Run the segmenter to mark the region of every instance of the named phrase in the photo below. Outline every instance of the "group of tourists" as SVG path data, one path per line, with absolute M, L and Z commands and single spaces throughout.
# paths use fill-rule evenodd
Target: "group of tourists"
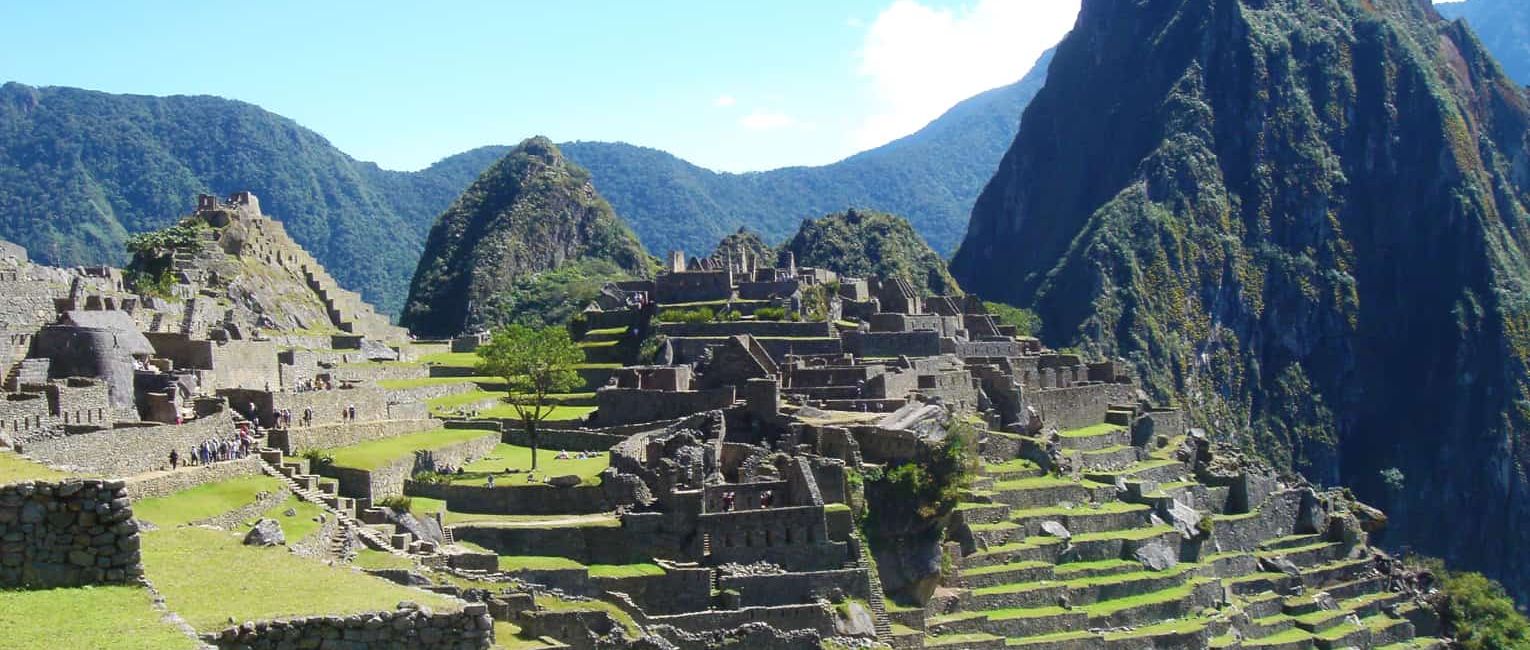
M 181 455 L 178 450 L 170 450 L 169 461 L 171 469 L 176 469 L 182 466 L 208 465 L 216 462 L 246 458 L 255 449 L 254 441 L 245 429 L 240 429 L 234 435 L 224 438 L 211 438 L 197 445 L 186 455 Z
M 722 494 L 721 499 L 722 508 L 724 512 L 730 512 L 735 509 L 736 495 L 733 491 L 727 491 Z M 768 508 L 772 506 L 773 502 L 773 490 L 765 490 L 759 493 L 759 504 L 760 508 Z
M 354 404 L 350 404 L 343 408 L 342 409 L 342 420 L 353 422 L 357 419 L 357 409 Z
M 328 377 L 319 377 L 315 378 L 302 380 L 295 385 L 293 391 L 301 393 L 305 392 L 324 391 L 333 390 L 333 384 Z

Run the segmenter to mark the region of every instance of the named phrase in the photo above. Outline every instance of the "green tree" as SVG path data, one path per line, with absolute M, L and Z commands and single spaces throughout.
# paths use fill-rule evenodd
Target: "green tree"
M 532 469 L 537 468 L 538 426 L 557 406 L 549 400 L 551 395 L 570 391 L 582 382 L 575 368 L 585 360 L 585 356 L 564 327 L 549 327 L 534 329 L 523 325 L 514 324 L 495 330 L 489 342 L 479 347 L 477 353 L 480 359 L 478 374 L 503 378 L 507 387 L 506 401 L 510 403 L 524 427 L 531 447 Z
M 1034 311 L 1017 307 L 1002 303 L 985 301 L 984 304 L 990 315 L 1001 325 L 1010 325 L 1015 327 L 1019 336 L 1039 336 L 1042 330 L 1042 320 Z
M 1454 632 L 1461 647 L 1467 650 L 1494 650 L 1530 647 L 1530 621 L 1516 610 L 1513 601 L 1498 583 L 1477 573 L 1467 572 L 1445 572 L 1442 589 L 1446 597 L 1443 615 L 1447 624 Z

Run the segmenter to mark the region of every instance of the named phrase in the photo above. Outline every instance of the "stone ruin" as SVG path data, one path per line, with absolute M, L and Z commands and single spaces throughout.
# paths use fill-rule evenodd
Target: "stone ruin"
M 461 614 L 429 615 L 409 610 L 240 625 L 203 637 L 219 647 L 260 647 L 367 636 L 356 648 L 419 641 L 422 629 L 441 647 L 487 647 L 492 619 L 514 623 L 527 636 L 578 648 L 818 648 L 829 639 L 843 647 L 948 648 L 1075 648 L 1430 647 L 1442 630 L 1427 597 L 1431 584 L 1369 543 L 1384 527 L 1384 515 L 1343 495 L 1285 479 L 1188 429 L 1182 413 L 1147 401 L 1123 363 L 1056 352 L 996 321 L 976 298 L 920 295 L 902 278 L 855 278 L 730 250 L 703 260 L 676 254 L 657 278 L 609 285 L 571 327 L 585 346 L 592 416 L 543 428 L 541 448 L 610 455 L 597 487 L 570 476 L 514 485 L 456 485 L 425 479 L 432 471 L 482 458 L 496 443 L 533 443 L 515 421 L 465 414 L 448 423 L 429 414 L 424 400 L 471 391 L 470 368 L 411 364 L 407 335 L 342 288 L 245 192 L 223 200 L 204 195 L 190 218 L 204 230 L 194 250 L 174 252 L 171 296 L 138 295 L 115 269 L 52 269 L 31 264 L 22 251 L 0 246 L 0 327 L 9 339 L 0 442 L 43 462 L 113 480 L 0 486 L 0 532 L 16 528 L 22 544 L 0 547 L 0 578 L 11 585 L 132 582 L 140 574 L 128 501 L 254 473 L 277 475 L 289 493 L 322 506 L 333 544 L 310 552 L 343 563 L 363 547 L 411 560 L 415 569 L 371 569 L 376 575 L 473 601 Z M 980 462 L 928 535 L 902 537 L 868 523 L 867 512 L 898 508 L 869 485 L 903 465 L 924 461 L 956 431 L 971 432 Z M 293 456 L 444 427 L 500 430 L 365 471 L 312 464 Z M 546 525 L 509 525 L 381 508 L 384 497 L 438 499 L 451 514 L 542 518 Z M 44 516 L 44 523 L 80 534 L 38 536 L 36 500 L 90 497 L 103 515 Z M 249 452 L 172 468 L 170 452 L 186 457 L 207 440 L 249 438 Z M 570 564 L 501 571 L 497 556 L 555 556 Z M 458 354 L 476 349 L 486 335 L 475 333 L 433 344 Z M 590 567 L 651 565 L 661 570 L 629 575 L 592 572 Z M 451 380 L 389 390 L 379 380 L 428 378 Z M 703 308 L 715 318 L 667 322 L 670 313 Z M 366 634 L 382 625 L 398 635 Z

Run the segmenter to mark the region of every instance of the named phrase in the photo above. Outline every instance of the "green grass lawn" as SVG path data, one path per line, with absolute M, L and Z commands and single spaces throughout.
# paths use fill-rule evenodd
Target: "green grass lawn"
M 64 478 L 67 474 L 52 469 L 46 466 L 11 452 L 0 452 L 0 484 L 37 480 L 54 480 Z
M 194 649 L 200 646 L 170 624 L 161 621 L 161 614 L 153 609 L 149 592 L 137 586 L 98 586 L 63 589 L 0 592 L 0 650 L 29 650 L 64 647 L 85 650 L 131 650 Z
M 378 381 L 377 385 L 382 388 L 392 390 L 398 390 L 434 386 L 475 383 L 481 387 L 485 384 L 497 385 L 503 381 L 495 377 L 479 376 L 462 376 L 460 377 L 432 377 L 405 379 L 387 379 Z
M 416 566 L 412 559 L 398 556 L 390 553 L 364 548 L 358 552 L 352 563 L 356 567 L 375 570 L 388 569 L 412 569 Z
M 326 450 L 336 466 L 367 470 L 375 469 L 420 450 L 430 450 L 486 436 L 499 436 L 497 431 L 474 429 L 438 429 L 430 431 L 421 432 L 344 447 Z
M 194 521 L 223 514 L 255 502 L 260 492 L 277 492 L 283 485 L 275 478 L 262 475 L 252 475 L 198 486 L 163 497 L 144 499 L 133 504 L 135 517 L 163 528 L 179 526 Z
M 480 359 L 476 352 L 438 352 L 419 356 L 415 362 L 427 365 L 437 365 L 453 367 L 476 367 Z
M 1059 436 L 1069 438 L 1077 438 L 1090 437 L 1107 434 L 1116 431 L 1123 430 L 1122 426 L 1106 423 L 1102 423 L 1076 429 L 1065 430 L 1059 432 Z
M 477 390 L 434 398 L 427 400 L 427 405 L 433 413 L 451 414 L 457 410 L 474 404 L 491 402 L 495 404 L 478 413 L 480 417 L 519 417 L 512 406 L 502 401 L 506 395 L 501 384 L 494 388 L 485 388 L 481 387 Z M 596 395 L 592 392 L 550 394 L 547 399 L 556 405 L 549 420 L 573 419 L 569 417 L 559 417 L 560 414 L 582 412 L 571 407 L 589 407 Z M 489 415 L 492 411 L 495 415 Z
M 143 562 L 146 573 L 164 597 L 168 607 L 200 632 L 213 632 L 227 627 L 229 618 L 239 622 L 312 615 L 346 615 L 366 611 L 394 609 L 398 602 L 410 600 L 439 611 L 455 611 L 459 606 L 449 598 L 401 586 L 344 568 L 338 568 L 292 554 L 283 548 L 258 548 L 241 545 L 239 534 L 203 528 L 189 527 L 143 533 Z
M 586 569 L 585 565 L 567 558 L 552 556 L 498 556 L 499 569 L 506 572 L 523 571 L 571 570 Z
M 290 495 L 284 502 L 266 511 L 262 516 L 277 521 L 282 527 L 287 545 L 294 544 L 319 530 L 322 525 L 315 519 L 324 512 L 318 505 L 305 501 L 294 495 Z M 297 512 L 292 517 L 284 514 L 289 508 Z M 248 522 L 253 525 L 254 521 Z
M 500 443 L 485 457 L 465 465 L 463 475 L 452 480 L 453 484 L 484 485 L 489 474 L 495 474 L 496 486 L 527 484 L 528 473 L 502 474 L 506 468 L 525 471 L 531 468 L 531 451 L 529 447 Z M 591 458 L 560 460 L 556 458 L 558 451 L 544 448 L 538 451 L 538 476 L 578 475 L 584 481 L 582 485 L 594 486 L 600 483 L 599 474 L 609 466 L 609 452 L 601 452 Z
M 597 409 L 593 406 L 580 406 L 554 405 L 550 414 L 545 418 L 544 422 L 565 422 L 584 419 Z M 518 418 L 519 416 L 512 405 L 502 404 L 479 412 L 479 417 L 488 418 Z
M 589 575 L 593 578 L 597 577 L 612 578 L 621 578 L 664 575 L 666 571 L 659 565 L 652 563 L 635 563 L 633 564 L 611 565 L 595 564 L 589 566 Z

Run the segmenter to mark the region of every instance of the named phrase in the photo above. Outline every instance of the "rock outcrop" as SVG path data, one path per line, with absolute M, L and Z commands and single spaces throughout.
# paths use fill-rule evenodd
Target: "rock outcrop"
M 926 295 L 944 295 L 960 293 L 943 260 L 914 230 L 905 219 L 891 214 L 852 209 L 842 213 L 831 214 L 818 219 L 804 220 L 796 235 L 782 245 L 782 252 L 794 254 L 797 265 L 825 268 L 840 274 L 856 277 L 874 276 L 905 279 Z
M 1027 109 L 1019 135 L 974 210 L 968 237 L 951 265 L 957 280 L 983 297 L 1035 308 L 1046 323 L 1045 339 L 1134 361 L 1149 392 L 1183 401 L 1208 431 L 1243 443 L 1323 484 L 1345 483 L 1392 516 L 1390 540 L 1497 575 L 1522 597 L 1530 593 L 1530 567 L 1521 560 L 1530 539 L 1530 411 L 1526 410 L 1530 317 L 1524 285 L 1529 274 L 1530 103 L 1463 24 L 1443 21 L 1426 1 L 1390 0 L 1327 3 L 1085 0 L 1075 31 L 1059 46 L 1047 86 Z
M 476 324 L 494 296 L 510 288 L 518 277 L 558 267 L 566 262 L 588 257 L 605 259 L 634 274 L 646 274 L 652 264 L 640 243 L 595 189 L 586 171 L 568 161 L 551 141 L 538 137 L 526 140 L 482 174 L 434 224 L 415 274 L 401 323 L 423 336 L 450 336 Z

